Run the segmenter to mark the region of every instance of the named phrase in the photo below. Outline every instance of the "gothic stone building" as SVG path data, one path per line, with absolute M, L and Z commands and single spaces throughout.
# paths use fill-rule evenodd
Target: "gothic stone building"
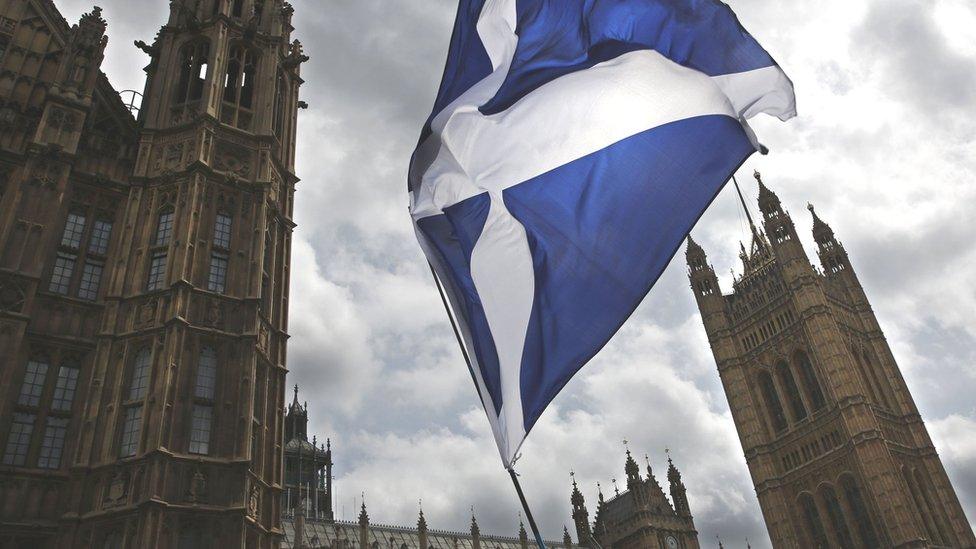
M 813 231 L 822 268 L 812 266 L 799 240 L 792 218 L 757 174 L 764 234 L 754 228 L 751 250 L 741 249 L 744 273 L 734 281 L 732 294 L 724 295 L 702 248 L 689 238 L 687 253 L 690 279 L 774 547 L 975 547 L 974 535 L 847 254 L 829 226 L 813 213 Z
M 641 478 L 639 466 L 627 449 L 625 465 L 627 489 L 606 500 L 598 484 L 598 500 L 595 519 L 591 526 L 584 498 L 574 478 L 571 498 L 573 519 L 577 533 L 577 538 L 582 546 L 609 549 L 699 549 L 699 543 L 684 484 L 681 475 L 669 457 L 668 479 L 671 498 L 669 502 L 655 476 L 648 460 L 646 480 Z
M 282 537 L 280 517 L 286 340 L 296 129 L 302 46 L 291 38 L 293 9 L 281 0 L 176 0 L 153 44 L 137 43 L 150 57 L 141 110 L 135 118 L 100 70 L 107 26 L 97 7 L 70 26 L 50 0 L 0 0 L 0 397 L 0 547 L 112 548 L 277 547 Z
M 499 536 L 482 534 L 476 519 L 472 514 L 470 530 L 465 532 L 432 529 L 428 527 L 423 511 L 419 510 L 417 524 L 409 526 L 381 524 L 371 521 L 363 500 L 357 521 L 337 520 L 333 513 L 332 454 L 331 444 L 317 445 L 315 436 L 309 443 L 307 432 L 308 406 L 299 404 L 297 385 L 294 397 L 285 418 L 286 443 L 284 449 L 284 489 L 281 495 L 283 541 L 281 548 L 333 549 L 528 549 L 535 546 L 534 540 L 530 543 L 528 535 L 522 523 L 517 536 Z M 546 541 L 547 548 L 568 549 L 574 546 L 568 531 L 564 529 L 563 542 Z

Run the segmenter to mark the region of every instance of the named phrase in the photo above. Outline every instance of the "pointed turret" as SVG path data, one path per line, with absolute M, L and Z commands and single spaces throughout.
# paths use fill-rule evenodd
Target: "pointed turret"
M 837 240 L 831 227 L 820 218 L 812 204 L 808 204 L 808 208 L 813 218 L 813 235 L 818 247 L 818 253 L 823 271 L 828 276 L 844 272 L 853 273 L 848 255 L 842 244 Z
M 474 512 L 472 507 L 472 512 L 470 530 L 470 534 L 472 538 L 473 545 L 471 546 L 475 549 L 480 549 L 481 546 L 480 541 L 480 529 L 477 522 Z
M 519 520 L 520 524 L 518 537 L 520 542 L 521 549 L 528 549 L 528 536 L 526 531 L 520 513 L 520 518 Z
M 572 539 L 569 532 L 567 527 L 564 524 L 564 529 L 563 542 L 564 546 L 568 549 L 572 547 Z
M 777 195 L 766 186 L 763 181 L 760 173 L 757 169 L 754 173 L 754 177 L 757 181 L 759 190 L 758 202 L 760 210 L 763 214 L 764 218 L 784 213 L 782 209 L 781 202 Z
M 361 510 L 358 518 L 359 532 L 359 543 L 360 547 L 368 547 L 369 535 L 369 525 L 370 523 L 365 504 L 365 495 L 362 494 Z
M 694 293 L 701 304 L 703 299 L 712 296 L 721 296 L 718 279 L 714 270 L 708 263 L 706 254 L 702 247 L 689 235 L 686 253 L 686 259 L 688 267 L 688 273 Z
M 575 475 L 571 472 L 573 490 L 572 488 L 571 502 L 573 510 L 572 515 L 576 529 L 578 540 L 589 540 L 592 535 L 589 520 L 588 510 L 585 505 L 584 497 L 579 489 L 575 479 Z
M 428 526 L 426 522 L 422 507 L 422 502 L 418 502 L 419 510 L 419 514 L 417 523 L 417 527 L 419 542 L 421 548 L 426 548 L 429 546 L 428 539 Z
M 628 448 L 626 452 L 625 468 L 625 472 L 627 476 L 627 484 L 628 490 L 634 491 L 639 487 L 642 482 L 639 471 L 639 466 L 632 456 Z
M 307 407 L 303 407 L 298 398 L 298 385 L 294 385 L 294 393 L 293 400 L 286 412 L 285 423 L 285 439 L 286 443 L 296 438 L 307 441 L 307 426 L 308 418 Z
M 680 516 L 685 517 L 691 517 L 690 509 L 687 498 L 686 489 L 681 479 L 681 474 L 674 465 L 672 460 L 669 456 L 668 461 L 669 466 L 668 471 L 668 478 L 670 486 L 670 493 L 673 503 L 675 512 Z

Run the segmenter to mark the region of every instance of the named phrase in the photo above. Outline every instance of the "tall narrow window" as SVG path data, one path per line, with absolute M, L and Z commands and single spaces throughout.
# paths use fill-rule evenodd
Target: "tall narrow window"
M 780 362 L 777 367 L 778 373 L 783 387 L 787 394 L 794 418 L 798 421 L 805 418 L 807 414 L 803 401 L 791 369 L 785 362 Z
M 283 135 L 285 112 L 285 104 L 286 82 L 284 74 L 279 72 L 276 81 L 274 101 L 273 122 L 273 133 L 283 140 Z
M 254 53 L 245 47 L 237 46 L 232 50 L 224 80 L 223 104 L 221 110 L 221 122 L 246 130 L 250 128 L 255 84 L 256 68 L 256 61 Z
M 229 249 L 230 247 L 232 221 L 231 217 L 223 213 L 218 213 L 215 219 L 213 245 L 216 247 L 223 249 Z
M 23 466 L 25 463 L 36 418 L 35 414 L 14 413 L 13 420 L 5 449 L 3 460 L 3 465 Z
M 151 291 L 161 289 L 164 283 L 167 259 L 166 252 L 158 252 L 153 255 L 151 259 L 147 283 L 147 290 Z
M 149 348 L 143 348 L 137 354 L 133 366 L 132 376 L 130 382 L 127 400 L 139 400 L 145 397 L 148 391 L 151 369 L 151 354 Z
M 800 503 L 810 540 L 814 549 L 828 549 L 829 543 L 820 516 L 813 498 L 809 494 L 805 494 L 800 497 Z
M 213 401 L 215 394 L 217 362 L 216 351 L 211 346 L 206 346 L 201 349 L 199 358 L 194 395 L 196 397 Z
M 154 244 L 156 246 L 164 246 L 168 244 L 172 235 L 175 214 L 171 210 L 160 213 L 158 220 Z
M 794 363 L 798 366 L 803 384 L 810 399 L 810 401 L 815 411 L 823 408 L 825 403 L 824 396 L 814 369 L 809 357 L 804 352 L 798 352 L 794 358 Z
M 208 290 L 214 292 L 222 293 L 225 291 L 227 270 L 228 266 L 228 255 L 218 252 L 214 252 L 211 257 L 210 268 L 208 279 Z
M 72 407 L 78 382 L 79 370 L 77 367 L 66 366 L 62 365 L 59 370 L 52 403 L 52 409 L 59 411 L 70 411 Z
M 127 457 L 135 455 L 138 450 L 140 436 L 141 432 L 142 414 L 142 405 L 126 408 L 120 447 L 120 457 Z
M 92 254 L 104 256 L 107 252 L 112 230 L 112 222 L 105 220 L 96 220 L 93 226 L 89 242 L 88 251 Z
M 774 384 L 771 375 L 766 372 L 759 373 L 759 383 L 770 419 L 772 425 L 775 432 L 779 432 L 785 430 L 787 426 L 786 418 Z
M 874 529 L 870 515 L 860 489 L 853 477 L 846 475 L 841 479 L 841 484 L 844 495 L 853 514 L 852 522 L 856 527 L 862 543 L 866 547 L 881 547 L 877 535 Z
M 56 469 L 60 467 L 69 420 L 66 418 L 49 417 L 48 419 L 41 446 L 37 466 L 43 468 Z
M 98 261 L 90 260 L 85 263 L 83 270 L 80 283 L 78 289 L 78 297 L 87 300 L 95 300 L 97 297 L 104 266 L 104 264 Z
M 824 502 L 831 526 L 841 546 L 845 548 L 850 547 L 855 547 L 851 533 L 844 514 L 839 502 L 835 490 L 829 486 L 824 488 L 823 493 Z
M 86 222 L 85 216 L 80 213 L 73 212 L 68 214 L 62 238 L 61 245 L 73 249 L 79 249 Z
M 211 433 L 212 419 L 212 407 L 207 405 L 195 405 L 193 408 L 192 423 L 189 450 L 190 453 L 199 454 L 208 454 Z
M 175 90 L 175 104 L 181 104 L 201 100 L 208 70 L 209 44 L 205 42 L 193 42 L 184 46 L 180 52 L 180 70 L 178 84 Z
M 233 17 L 241 17 L 243 13 L 243 4 L 244 4 L 243 0 L 233 0 L 232 9 L 232 13 L 231 11 Z
M 25 369 L 25 373 L 18 399 L 18 404 L 22 405 L 35 407 L 39 405 L 49 365 L 45 360 L 37 359 L 28 362 Z
M 71 279 L 73 274 L 77 257 L 76 255 L 60 252 L 57 254 L 48 289 L 52 292 L 64 295 L 68 294 Z

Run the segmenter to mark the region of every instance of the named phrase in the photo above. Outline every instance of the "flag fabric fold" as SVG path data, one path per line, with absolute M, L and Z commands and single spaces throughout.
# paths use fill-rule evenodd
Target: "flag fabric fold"
M 546 407 L 574 374 L 608 342 L 654 284 L 695 222 L 741 163 L 760 147 L 746 120 L 762 112 L 786 120 L 796 114 L 792 83 L 768 53 L 744 30 L 729 7 L 717 0 L 461 0 L 440 90 L 411 162 L 409 176 L 410 211 L 419 242 L 444 289 L 471 365 L 471 374 L 490 421 L 503 462 L 510 468 L 523 441 Z

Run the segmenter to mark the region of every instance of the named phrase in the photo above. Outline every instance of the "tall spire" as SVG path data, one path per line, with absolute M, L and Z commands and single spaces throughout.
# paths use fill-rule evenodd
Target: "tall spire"
M 573 507 L 572 516 L 576 529 L 578 540 L 587 540 L 591 538 L 592 534 L 589 519 L 588 511 L 585 505 L 584 497 L 578 487 L 575 477 L 575 473 L 571 471 L 572 484 L 573 488 L 571 497 L 572 509 Z
M 624 444 L 626 449 L 625 472 L 627 476 L 627 484 L 628 490 L 634 490 L 639 486 L 642 481 L 639 471 L 639 467 L 637 463 L 634 459 L 627 445 L 627 441 L 625 439 Z
M 780 200 L 777 195 L 773 192 L 764 184 L 760 173 L 757 169 L 754 173 L 754 177 L 758 183 L 759 193 L 758 203 L 761 211 L 767 218 L 776 213 L 782 211 Z
M 670 492 L 675 511 L 680 516 L 690 517 L 691 514 L 687 498 L 686 489 L 681 479 L 681 474 L 674 465 L 669 454 L 668 459 L 669 468 L 668 469 L 668 478 L 670 486 Z
M 567 548 L 572 546 L 572 539 L 569 532 L 567 527 L 564 524 L 564 528 L 563 543 Z
M 813 218 L 813 235 L 817 243 L 822 246 L 826 245 L 834 241 L 835 237 L 833 232 L 829 225 L 822 220 L 817 214 L 813 205 L 808 203 L 807 207 Z

